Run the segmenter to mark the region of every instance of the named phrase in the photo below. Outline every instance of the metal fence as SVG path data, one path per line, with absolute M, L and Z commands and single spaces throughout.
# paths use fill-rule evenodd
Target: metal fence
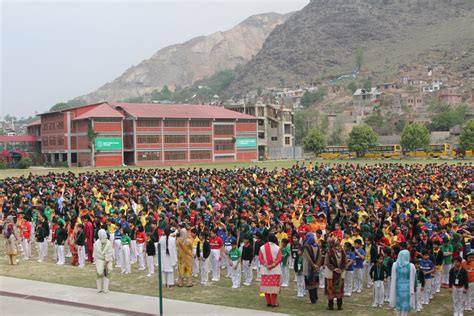
M 301 146 L 296 146 L 294 147 L 268 147 L 268 159 L 301 159 L 303 156 L 303 150 Z

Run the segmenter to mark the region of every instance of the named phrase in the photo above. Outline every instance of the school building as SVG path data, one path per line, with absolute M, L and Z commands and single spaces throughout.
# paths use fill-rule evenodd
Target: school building
M 182 104 L 143 104 L 108 102 L 104 102 L 40 114 L 40 129 L 41 151 L 44 161 L 54 164 L 60 162 L 67 163 L 68 166 L 80 166 L 165 165 L 208 162 L 218 162 L 253 161 L 257 160 L 257 122 L 255 117 L 215 106 Z

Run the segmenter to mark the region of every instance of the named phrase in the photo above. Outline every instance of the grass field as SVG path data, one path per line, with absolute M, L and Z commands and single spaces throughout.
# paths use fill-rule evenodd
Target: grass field
M 221 278 L 221 281 L 207 286 L 200 286 L 198 279 L 194 280 L 195 285 L 191 288 L 179 288 L 163 289 L 165 298 L 252 309 L 268 310 L 263 299 L 259 295 L 258 283 L 247 287 L 243 286 L 238 289 L 231 289 L 231 279 Z M 85 268 L 81 269 L 69 265 L 58 266 L 53 262 L 51 252 L 53 247 L 49 246 L 49 257 L 42 263 L 37 263 L 35 259 L 37 253 L 33 244 L 33 257 L 32 261 L 21 261 L 18 266 L 11 266 L 7 264 L 7 260 L 5 256 L 0 257 L 0 275 L 90 288 L 95 287 L 95 266 L 87 264 Z M 157 273 L 154 278 L 148 278 L 145 271 L 137 271 L 138 267 L 136 263 L 132 268 L 132 273 L 128 275 L 120 274 L 116 268 L 111 277 L 110 290 L 152 296 L 158 296 Z M 282 290 L 279 300 L 280 307 L 273 311 L 278 312 L 295 315 L 330 315 L 334 313 L 325 310 L 327 303 L 322 290 L 318 290 L 319 300 L 316 305 L 307 304 L 308 298 L 296 298 L 296 282 L 291 282 L 290 286 Z M 355 294 L 351 297 L 344 299 L 344 315 L 360 316 L 364 315 L 373 316 L 385 313 L 394 313 L 386 304 L 384 308 L 372 308 L 372 290 L 366 289 L 360 294 Z M 452 308 L 451 298 L 447 290 L 443 290 L 429 305 L 425 305 L 423 312 L 417 314 L 435 316 L 450 315 Z M 0 253 L 4 254 L 4 243 L 3 238 L 0 242 Z M 290 279 L 293 280 L 293 272 Z
M 167 169 L 172 167 L 175 168 L 199 168 L 208 169 L 215 168 L 220 169 L 238 167 L 246 167 L 257 166 L 268 169 L 288 167 L 292 166 L 297 160 L 285 160 L 283 161 L 271 161 L 240 163 L 225 163 L 203 164 L 197 164 L 170 166 L 142 167 L 133 166 L 121 167 L 101 167 L 97 168 L 93 167 L 71 168 L 55 168 L 33 167 L 29 169 L 12 169 L 0 170 L 0 178 L 25 176 L 31 173 L 33 174 L 42 175 L 52 172 L 60 173 L 72 171 L 74 173 L 112 170 L 136 169 L 145 168 L 143 169 L 160 168 Z M 407 164 L 413 164 L 418 163 L 422 164 L 437 163 L 446 163 L 450 164 L 467 163 L 472 163 L 474 160 L 452 160 L 430 159 L 400 159 L 396 160 L 386 159 L 356 159 L 352 160 L 324 159 L 311 160 L 315 165 L 320 164 L 343 164 L 347 163 L 362 164 L 398 163 Z M 310 160 L 299 160 L 300 164 L 304 162 L 309 165 Z

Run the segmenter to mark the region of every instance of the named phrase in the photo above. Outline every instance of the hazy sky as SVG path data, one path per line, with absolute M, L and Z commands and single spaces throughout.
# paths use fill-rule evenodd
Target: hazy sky
M 251 15 L 266 12 L 285 13 L 302 9 L 310 0 L 231 0 L 209 1 L 202 0 L 172 1 L 149 1 L 145 2 L 127 1 L 43 1 L 1 0 L 1 91 L 0 117 L 9 114 L 19 117 L 44 112 L 53 105 L 93 91 L 105 83 L 111 81 L 130 67 L 149 57 L 160 48 L 185 41 L 197 36 L 228 29 Z

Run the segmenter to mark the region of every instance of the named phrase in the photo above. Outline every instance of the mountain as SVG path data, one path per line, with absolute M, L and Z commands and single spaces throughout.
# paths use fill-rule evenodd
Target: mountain
M 242 67 L 229 88 L 231 92 L 246 92 L 260 86 L 264 87 L 307 82 L 327 76 L 354 72 L 356 53 L 361 48 L 364 58 L 362 68 L 382 77 L 395 73 L 399 66 L 416 62 L 444 64 L 448 67 L 459 67 L 474 62 L 472 46 L 474 42 L 474 32 L 472 26 L 474 19 L 474 0 L 312 0 L 308 5 L 294 14 L 283 24 L 275 28 L 267 38 L 258 54 L 248 63 Z
M 223 32 L 216 32 L 207 36 L 196 37 L 184 43 L 166 47 L 158 51 L 150 58 L 143 61 L 137 66 L 133 66 L 127 70 L 119 77 L 93 92 L 78 98 L 88 102 L 97 102 L 105 100 L 121 100 L 132 98 L 151 93 L 155 89 L 160 89 L 165 85 L 172 86 L 186 86 L 197 80 L 201 79 L 223 69 L 232 69 L 236 66 L 248 62 L 260 49 L 265 39 L 276 26 L 283 23 L 291 14 L 265 13 L 249 17 L 231 29 Z

